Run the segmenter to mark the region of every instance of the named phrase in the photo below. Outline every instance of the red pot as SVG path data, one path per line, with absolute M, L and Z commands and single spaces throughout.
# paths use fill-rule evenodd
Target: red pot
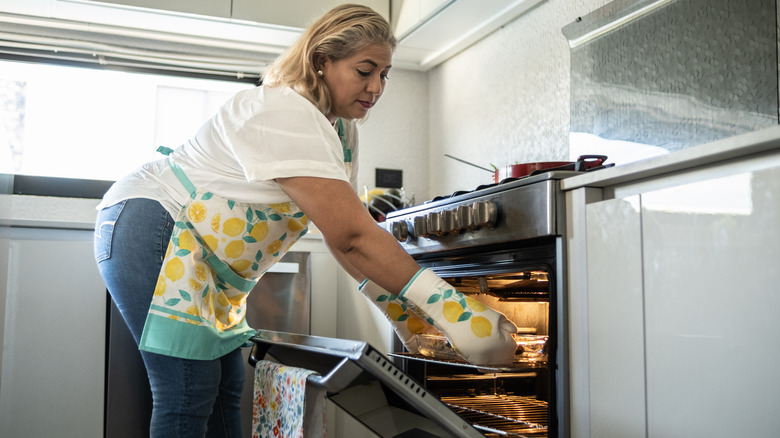
M 544 171 L 561 170 L 584 171 L 603 165 L 608 156 L 600 155 L 582 155 L 574 162 L 564 161 L 542 162 L 537 162 L 511 165 L 501 168 L 495 170 L 494 175 L 495 182 L 499 182 L 507 178 L 518 178 L 523 177 Z

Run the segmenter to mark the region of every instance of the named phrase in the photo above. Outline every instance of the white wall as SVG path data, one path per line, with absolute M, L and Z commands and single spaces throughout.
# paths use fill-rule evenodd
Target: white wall
M 403 184 L 408 196 L 414 195 L 418 202 L 425 201 L 428 193 L 428 81 L 426 72 L 395 69 L 391 69 L 385 92 L 371 112 L 368 118 L 359 128 L 360 141 L 359 176 L 358 186 L 361 193 L 364 185 L 370 189 L 375 187 L 375 168 L 403 170 Z
M 569 46 L 561 30 L 566 24 L 607 4 L 612 0 L 547 0 L 512 22 L 430 71 L 422 72 L 394 69 L 391 73 L 388 88 L 367 122 L 361 128 L 360 186 L 374 187 L 374 168 L 403 169 L 406 192 L 414 195 L 418 203 L 458 190 L 471 190 L 492 180 L 493 174 L 444 157 L 446 153 L 488 168 L 520 162 L 569 160 L 570 68 Z
M 430 197 L 459 190 L 469 190 L 492 180 L 492 174 L 445 157 L 444 152 L 488 168 L 491 163 L 500 166 L 519 162 L 568 160 L 568 143 L 570 100 L 570 67 L 568 43 L 561 31 L 564 26 L 610 2 L 610 0 L 548 0 L 444 63 L 428 72 L 429 102 L 429 145 L 430 167 L 429 177 Z

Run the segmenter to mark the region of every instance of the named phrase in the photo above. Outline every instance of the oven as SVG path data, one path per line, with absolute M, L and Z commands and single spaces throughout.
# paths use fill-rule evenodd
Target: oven
M 389 213 L 381 225 L 396 237 L 405 250 L 422 266 L 430 269 L 462 292 L 502 312 L 518 326 L 518 348 L 513 365 L 496 368 L 471 365 L 460 359 L 443 337 L 419 335 L 420 355 L 406 352 L 399 340 L 395 350 L 387 356 L 377 353 L 371 346 L 360 342 L 260 331 L 254 339 L 258 358 L 267 354 L 286 363 L 320 371 L 321 376 L 311 384 L 326 385 L 329 398 L 382 437 L 421 436 L 568 437 L 568 390 L 566 258 L 564 200 L 559 181 L 582 171 L 554 170 L 540 174 L 511 179 L 436 198 L 423 204 Z M 360 412 L 361 403 L 354 400 L 371 400 L 381 398 L 386 402 L 380 409 L 405 420 L 391 426 L 386 423 L 370 424 L 369 415 Z
M 567 345 L 565 271 L 564 200 L 559 185 L 561 180 L 580 172 L 555 170 L 527 177 L 504 180 L 500 183 L 481 186 L 470 192 L 457 192 L 406 210 L 389 214 L 385 226 L 420 265 L 431 269 L 460 291 L 502 312 L 518 326 L 518 348 L 513 365 L 497 369 L 472 366 L 450 355 L 446 345 L 440 348 L 421 349 L 421 354 L 414 355 L 398 351 L 390 355 L 400 359 L 400 368 L 417 380 L 461 417 L 488 436 L 537 437 L 567 437 Z M 430 337 L 421 335 L 421 342 L 428 341 Z

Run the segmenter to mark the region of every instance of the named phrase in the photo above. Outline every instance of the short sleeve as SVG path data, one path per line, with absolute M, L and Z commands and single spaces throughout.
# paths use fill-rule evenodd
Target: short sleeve
M 268 181 L 277 178 L 303 176 L 336 179 L 350 182 L 352 176 L 348 172 L 340 139 L 325 117 L 308 101 L 290 89 L 265 89 L 260 100 L 257 94 L 239 95 L 220 112 L 221 120 L 227 145 L 236 158 L 249 182 Z

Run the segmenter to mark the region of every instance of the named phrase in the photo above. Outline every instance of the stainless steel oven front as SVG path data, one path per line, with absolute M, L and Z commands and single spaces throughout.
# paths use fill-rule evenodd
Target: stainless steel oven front
M 481 187 L 469 193 L 457 193 L 414 207 L 389 214 L 383 226 L 392 233 L 421 266 L 431 269 L 462 292 L 502 312 L 519 327 L 517 351 L 513 365 L 497 369 L 472 366 L 450 355 L 447 348 L 428 336 L 421 335 L 421 354 L 412 354 L 402 351 L 401 343 L 392 355 L 400 367 L 461 417 L 488 436 L 537 437 L 567 437 L 567 351 L 564 207 L 559 181 L 577 173 L 555 171 Z

